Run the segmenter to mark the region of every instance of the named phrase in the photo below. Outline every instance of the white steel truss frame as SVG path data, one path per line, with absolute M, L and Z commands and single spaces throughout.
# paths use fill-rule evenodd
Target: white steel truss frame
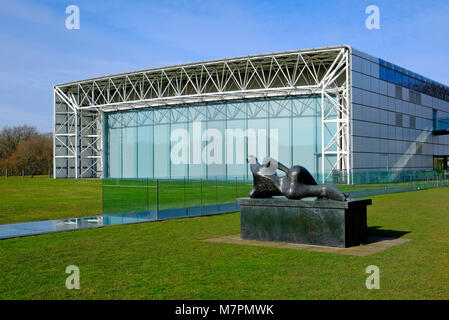
M 108 76 L 58 85 L 54 86 L 54 178 L 100 178 L 103 174 L 103 112 L 217 101 L 301 95 L 321 95 L 322 149 L 321 163 L 323 183 L 335 170 L 346 173 L 349 184 L 351 168 L 350 131 L 350 107 L 351 103 L 350 68 L 351 48 L 343 46 L 240 57 L 229 59 L 209 61 L 140 71 Z

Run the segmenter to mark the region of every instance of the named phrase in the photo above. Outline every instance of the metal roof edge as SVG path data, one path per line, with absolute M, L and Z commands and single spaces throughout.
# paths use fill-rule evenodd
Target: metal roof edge
M 153 68 L 137 70 L 133 71 L 106 75 L 97 77 L 89 78 L 68 82 L 57 84 L 54 85 L 54 88 L 61 87 L 78 84 L 84 82 L 93 81 L 113 77 L 117 77 L 135 74 L 152 71 L 162 70 L 168 68 L 177 68 L 190 66 L 197 65 L 203 63 L 213 63 L 217 62 L 226 61 L 238 60 L 248 58 L 265 57 L 288 54 L 299 52 L 304 52 L 315 51 L 317 52 L 342 48 L 346 48 L 352 51 L 351 47 L 347 45 L 337 45 L 335 46 L 330 46 L 314 48 L 303 49 L 284 51 L 261 54 L 248 55 L 244 56 L 208 60 L 179 64 L 165 66 Z

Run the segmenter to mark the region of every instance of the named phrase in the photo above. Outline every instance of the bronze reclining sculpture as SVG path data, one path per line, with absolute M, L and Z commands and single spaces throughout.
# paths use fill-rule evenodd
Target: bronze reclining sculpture
M 289 199 L 301 199 L 307 197 L 315 197 L 335 200 L 340 201 L 346 201 L 349 195 L 341 192 L 335 187 L 331 185 L 318 185 L 314 178 L 304 167 L 295 165 L 289 169 L 286 166 L 271 158 L 265 158 L 262 164 L 258 162 L 256 157 L 251 155 L 247 158 L 254 180 L 254 185 L 249 194 L 249 198 L 269 198 L 276 196 L 284 195 Z M 276 172 L 278 169 L 284 172 L 285 176 L 279 177 Z

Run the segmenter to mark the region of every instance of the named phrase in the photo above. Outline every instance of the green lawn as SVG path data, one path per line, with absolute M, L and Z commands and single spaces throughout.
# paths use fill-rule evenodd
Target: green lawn
M 51 234 L 4 240 L 0 240 L 0 299 L 394 299 L 449 299 L 449 187 L 423 191 L 375 196 L 368 212 L 368 223 L 372 234 L 390 235 L 398 231 L 409 232 L 403 236 L 414 240 L 367 257 L 346 256 L 335 254 L 286 249 L 203 242 L 198 240 L 239 233 L 239 213 L 129 225 Z M 44 177 L 29 181 L 0 181 L 0 223 L 85 215 L 101 212 L 101 181 L 48 180 Z M 74 264 L 81 269 L 81 290 L 67 290 L 65 286 L 65 267 Z M 373 264 L 379 266 L 381 277 L 381 290 L 367 290 L 365 286 L 365 267 Z
M 10 178 L 0 177 L 0 224 L 97 215 L 103 213 L 102 192 L 102 182 L 98 180 L 90 180 L 50 179 L 46 176 L 38 176 L 33 178 L 9 177 Z M 238 182 L 236 187 L 236 182 L 210 181 L 203 181 L 201 188 L 199 181 L 186 182 L 186 192 L 184 192 L 184 181 L 159 181 L 159 209 L 175 208 L 187 206 L 195 206 L 234 202 L 236 197 L 246 197 L 253 186 L 251 182 Z M 104 180 L 104 213 L 110 213 L 155 210 L 157 200 L 156 181 L 120 180 Z M 350 185 L 338 185 L 339 189 L 345 192 L 394 188 L 413 185 L 419 185 L 424 187 L 434 185 L 435 181 L 411 182 L 384 184 Z
M 46 176 L 37 176 L 33 178 L 27 177 L 23 180 L 19 177 L 0 177 L 0 224 L 43 220 L 84 216 L 101 214 L 102 210 L 101 191 L 101 181 L 97 180 L 82 180 L 50 179 Z

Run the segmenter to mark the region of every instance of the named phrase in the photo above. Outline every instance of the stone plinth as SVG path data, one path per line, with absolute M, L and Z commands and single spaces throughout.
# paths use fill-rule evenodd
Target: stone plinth
M 367 206 L 372 204 L 371 199 L 364 199 L 350 200 L 346 202 L 317 199 L 290 200 L 284 197 L 275 197 L 268 199 L 258 199 L 242 198 L 238 199 L 241 215 L 241 239 L 286 242 L 341 247 L 357 246 L 367 241 Z

